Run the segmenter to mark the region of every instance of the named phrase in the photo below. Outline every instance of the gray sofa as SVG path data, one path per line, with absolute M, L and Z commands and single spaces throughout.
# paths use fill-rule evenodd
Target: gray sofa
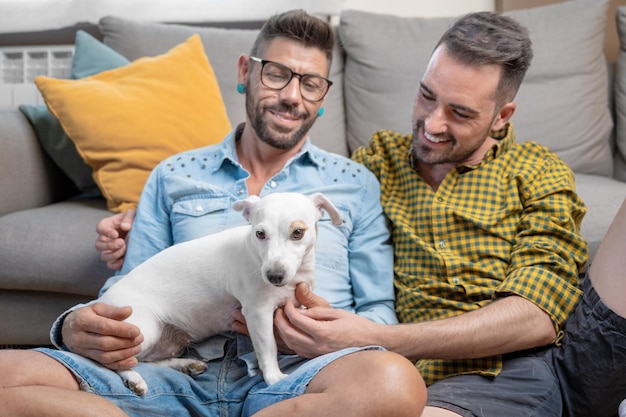
M 0 341 L 0 345 L 40 345 L 49 343 L 48 331 L 53 320 L 69 306 L 92 299 L 111 272 L 101 261 L 94 247 L 96 223 L 110 214 L 103 198 L 78 191 L 78 187 L 53 160 L 25 115 L 18 108 L 0 109 Z M 519 141 L 535 140 L 553 149 L 570 165 L 576 174 L 578 190 L 590 209 L 581 227 L 593 255 L 613 216 L 626 194 L 626 52 L 622 49 L 616 66 L 606 64 L 602 53 L 604 29 L 607 21 L 607 1 L 575 0 L 554 5 L 508 13 L 530 27 L 536 51 L 534 63 L 518 96 L 519 109 L 513 120 Z M 340 17 L 337 30 L 342 44 L 337 48 L 330 78 L 335 82 L 325 104 L 325 113 L 311 132 L 313 142 L 326 149 L 346 155 L 368 140 L 376 129 L 385 128 L 406 132 L 411 131 L 411 107 L 417 84 L 435 42 L 452 20 L 448 18 L 402 18 L 346 10 Z M 236 93 L 236 61 L 239 54 L 248 52 L 257 30 L 198 27 L 139 22 L 107 17 L 98 22 L 105 43 L 132 61 L 140 57 L 163 53 L 195 33 L 199 33 L 218 80 L 230 120 L 234 124 L 244 120 L 243 97 Z M 626 9 L 618 11 L 618 26 L 626 40 Z

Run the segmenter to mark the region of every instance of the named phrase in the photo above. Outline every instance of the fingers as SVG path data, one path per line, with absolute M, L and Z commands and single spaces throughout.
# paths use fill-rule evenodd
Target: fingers
M 101 302 L 97 302 L 91 306 L 93 310 L 98 316 L 106 318 L 113 320 L 121 321 L 126 319 L 130 317 L 132 313 L 132 308 L 129 306 L 124 306 L 120 307 L 107 304 Z M 139 330 L 136 326 L 129 324 L 125 323 L 128 327 L 132 327 L 136 332 L 133 334 L 129 335 L 129 337 L 135 337 L 139 335 Z
M 97 223 L 96 230 L 100 238 L 107 238 L 102 241 L 113 240 L 120 238 L 124 239 L 132 227 L 135 216 L 135 210 L 132 209 L 125 212 L 116 214 L 105 218 L 101 220 Z
M 326 353 L 320 351 L 320 345 L 316 337 L 316 333 L 309 330 L 314 327 L 314 323 L 303 324 L 303 321 L 312 321 L 299 313 L 306 311 L 294 306 L 292 302 L 288 301 L 284 307 L 277 310 L 275 316 L 275 330 L 277 342 L 280 342 L 282 352 L 294 352 L 301 356 L 309 358 L 317 356 L 322 353 Z
M 244 334 L 249 336 L 249 332 L 247 326 L 245 318 L 240 308 L 235 310 L 230 314 L 233 319 L 232 328 L 233 331 Z
M 120 227 L 123 231 L 127 231 L 126 232 L 130 230 L 135 217 L 136 212 L 134 209 L 130 209 L 125 212 L 120 214 L 122 214 L 122 215 L 120 223 Z
M 284 354 L 291 354 L 289 355 L 297 354 L 297 352 L 289 347 L 287 343 L 282 338 L 280 329 L 278 325 L 276 325 L 277 321 L 279 322 L 288 323 L 281 308 L 276 310 L 275 317 L 274 335 L 276 342 L 278 351 Z
M 96 303 L 78 309 L 72 312 L 65 318 L 62 329 L 63 342 L 72 351 L 97 361 L 111 369 L 126 369 L 136 365 L 137 361 L 133 356 L 140 352 L 143 338 L 138 327 L 129 323 L 122 321 L 130 316 L 132 309 L 128 307 L 116 307 L 101 303 Z
M 125 246 L 125 240 L 122 238 L 112 238 L 105 236 L 101 235 L 96 239 L 96 243 L 95 245 L 97 250 L 101 252 L 113 252 L 117 251 Z
M 120 339 L 104 336 L 93 336 L 91 341 L 88 334 L 85 338 L 82 344 L 89 345 L 96 345 L 99 347 L 89 348 L 85 348 L 75 352 L 98 362 L 107 368 L 115 370 L 126 369 L 132 368 L 138 364 L 138 359 L 134 356 L 141 352 L 141 347 L 140 343 L 143 341 L 143 337 L 135 339 L 128 339 L 128 347 L 112 350 L 112 346 L 120 346 Z
M 124 262 L 126 250 L 126 242 L 122 239 L 116 239 L 113 241 L 105 241 L 106 238 L 100 237 L 96 242 L 96 248 L 100 253 L 100 259 L 107 263 L 108 268 L 116 271 L 121 269 Z
M 107 217 L 99 221 L 96 227 L 96 231 L 99 236 L 103 236 L 111 239 L 115 239 L 120 237 L 119 225 L 123 216 L 122 217 L 123 212 L 112 216 Z
M 107 267 L 112 270 L 117 271 L 121 270 L 123 266 L 125 257 L 121 257 L 107 262 Z
M 126 240 L 135 217 L 135 210 L 131 210 L 101 219 L 96 228 L 98 235 L 95 246 L 97 250 L 101 253 L 100 257 L 102 261 L 106 262 L 108 267 L 113 270 L 119 270 L 122 268 L 126 251 Z
M 299 283 L 296 288 L 295 294 L 296 298 L 300 304 L 307 308 L 320 307 L 330 307 L 330 305 L 325 299 L 314 294 L 310 287 L 307 283 Z

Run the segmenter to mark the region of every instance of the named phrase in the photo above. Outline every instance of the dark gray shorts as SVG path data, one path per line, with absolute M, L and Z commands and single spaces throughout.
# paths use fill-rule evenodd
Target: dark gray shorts
M 428 388 L 428 405 L 444 408 L 466 417 L 501 417 L 505 416 L 544 417 L 611 417 L 616 415 L 618 405 L 626 396 L 626 320 L 610 310 L 603 304 L 587 278 L 580 281 L 584 296 L 566 325 L 562 346 L 530 351 L 506 356 L 501 374 L 494 378 L 471 375 L 461 375 L 439 381 Z

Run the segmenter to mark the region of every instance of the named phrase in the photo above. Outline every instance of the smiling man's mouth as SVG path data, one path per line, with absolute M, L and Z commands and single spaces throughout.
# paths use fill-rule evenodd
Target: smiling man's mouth
M 441 143 L 445 142 L 450 141 L 450 138 L 445 136 L 446 135 L 439 135 L 435 136 L 428 133 L 428 132 L 424 130 L 424 137 L 429 141 L 435 143 Z

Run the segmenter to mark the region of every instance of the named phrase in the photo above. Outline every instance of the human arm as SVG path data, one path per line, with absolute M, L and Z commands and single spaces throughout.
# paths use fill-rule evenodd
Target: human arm
M 548 344 L 556 337 L 550 317 L 532 303 L 522 297 L 511 296 L 499 299 L 484 307 L 465 314 L 445 319 L 410 324 L 388 325 L 379 324 L 342 310 L 319 307 L 302 310 L 289 304 L 277 315 L 276 322 L 285 321 L 290 324 L 277 324 L 280 337 L 290 341 L 290 347 L 302 356 L 309 357 L 317 356 L 320 352 L 327 353 L 349 346 L 379 345 L 412 359 L 464 359 L 479 358 L 528 349 L 540 345 Z
M 95 245 L 96 249 L 100 252 L 100 257 L 102 261 L 106 262 L 108 267 L 116 272 L 122 268 L 126 252 L 127 240 L 135 215 L 135 210 L 131 209 L 130 210 L 107 217 L 101 220 L 96 227 L 96 231 L 98 234 Z

